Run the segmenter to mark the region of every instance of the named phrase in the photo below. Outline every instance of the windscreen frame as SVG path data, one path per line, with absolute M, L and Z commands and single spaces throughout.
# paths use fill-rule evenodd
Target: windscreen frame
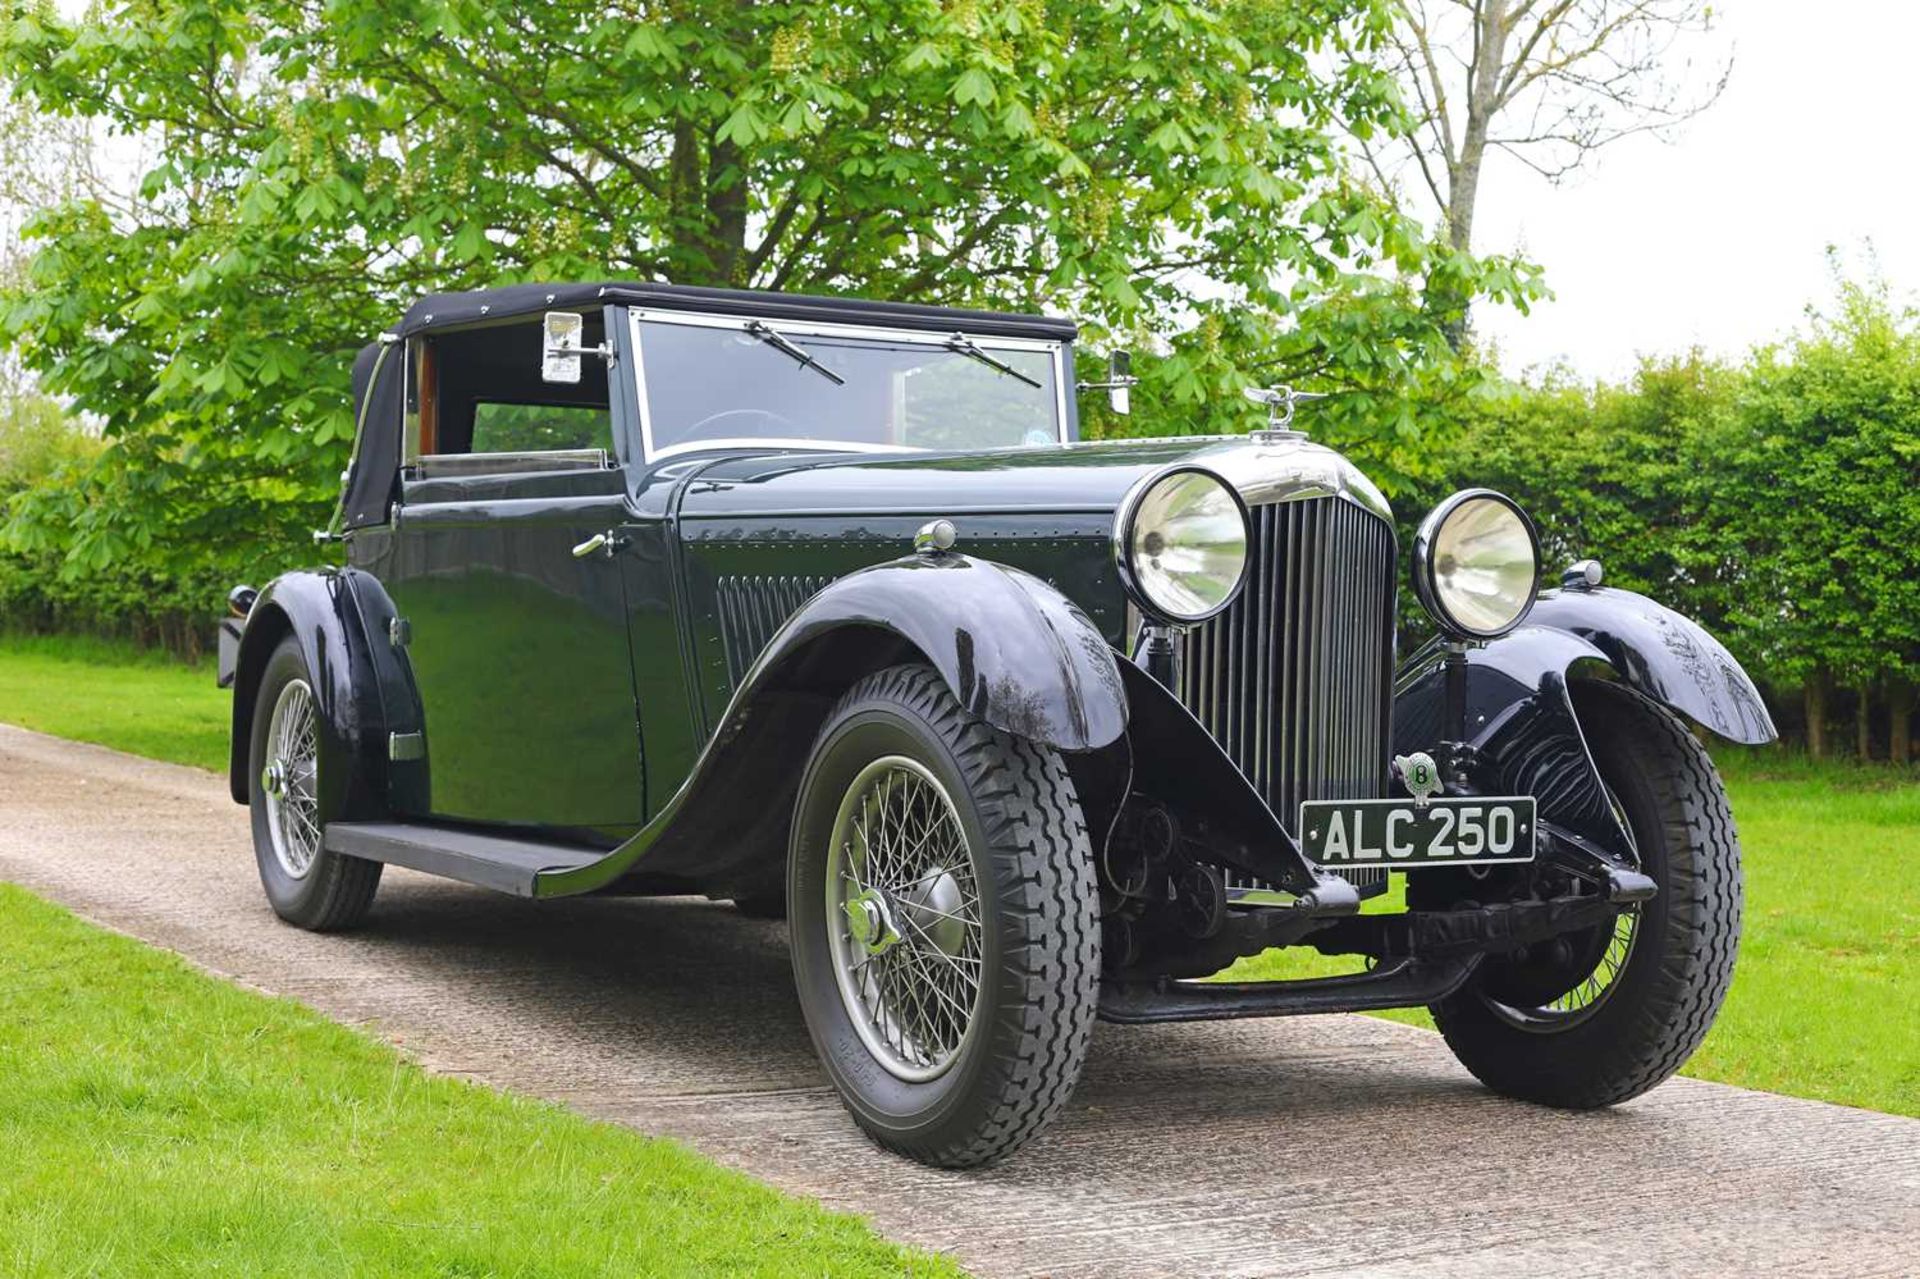
M 802 344 L 810 336 L 946 349 L 955 331 L 886 327 L 791 319 L 772 321 L 748 314 L 710 313 L 632 306 L 627 309 L 627 336 L 643 458 L 648 466 L 690 453 L 736 449 L 822 451 L 883 454 L 909 454 L 933 451 L 919 446 L 807 437 L 761 436 L 692 440 L 657 448 L 654 438 L 652 409 L 647 392 L 646 354 L 641 325 L 658 324 L 747 332 L 754 322 L 769 323 L 779 334 Z M 1059 340 L 966 333 L 984 351 L 1041 352 L 1048 356 L 1053 382 L 1053 418 L 1056 445 L 1070 443 L 1075 435 L 1067 343 Z

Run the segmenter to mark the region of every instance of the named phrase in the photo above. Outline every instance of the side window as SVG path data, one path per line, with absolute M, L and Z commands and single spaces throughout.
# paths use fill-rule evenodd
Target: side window
M 617 454 L 606 367 L 600 360 L 588 360 L 577 384 L 548 384 L 541 377 L 542 331 L 535 320 L 517 320 L 418 336 L 410 341 L 407 478 L 429 480 L 607 468 Z M 586 317 L 587 344 L 595 347 L 604 341 L 604 316 L 597 311 Z
M 613 453 L 611 410 L 600 406 L 535 404 L 482 401 L 475 404 L 470 451 L 474 453 L 515 453 L 598 448 Z

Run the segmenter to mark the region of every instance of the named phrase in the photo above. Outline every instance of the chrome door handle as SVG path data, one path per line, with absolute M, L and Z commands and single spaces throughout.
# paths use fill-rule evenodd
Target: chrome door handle
M 571 552 L 574 558 L 587 558 L 597 553 L 603 553 L 609 558 L 629 544 L 629 539 L 621 535 L 615 529 L 597 534 L 573 547 Z

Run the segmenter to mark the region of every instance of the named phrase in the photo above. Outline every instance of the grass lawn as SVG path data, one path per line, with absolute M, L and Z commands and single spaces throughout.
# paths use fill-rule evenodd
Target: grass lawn
M 1919 1116 L 1920 1112 L 1920 931 L 1920 772 L 1822 765 L 1769 752 L 1729 750 L 1720 755 L 1744 845 L 1747 886 L 1746 932 L 1733 991 L 1716 1027 L 1685 1072 L 1698 1077 Z M 0 637 L 0 719 L 204 768 L 224 766 L 227 696 L 213 688 L 210 669 L 173 666 L 106 645 Z M 1319 975 L 1352 970 L 1348 961 L 1295 950 L 1242 960 L 1229 975 L 1250 978 Z M 1423 1011 L 1380 1014 L 1429 1025 Z M 1391 898 L 1368 908 L 1394 909 Z
M 375 1275 L 565 1277 L 589 1275 L 958 1275 L 951 1263 L 891 1246 L 855 1219 L 794 1200 L 666 1142 L 579 1118 L 558 1107 L 427 1074 L 387 1047 L 290 1002 L 249 992 L 194 971 L 175 956 L 93 927 L 19 889 L 0 883 L 0 1244 L 0 1272 L 9 1275 Z
M 220 771 L 227 768 L 230 694 L 216 687 L 213 664 L 190 666 L 124 645 L 73 637 L 18 636 L 0 632 L 0 720 L 51 734 L 104 745 L 158 759 Z

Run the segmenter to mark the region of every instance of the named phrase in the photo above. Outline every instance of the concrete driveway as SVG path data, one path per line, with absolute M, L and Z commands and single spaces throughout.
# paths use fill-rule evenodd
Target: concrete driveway
M 1503 1101 L 1477 1087 L 1433 1034 L 1358 1015 L 1150 1028 L 1101 1027 L 1085 1078 L 1064 1120 L 1010 1164 L 984 1173 L 937 1173 L 880 1153 L 857 1133 L 817 1070 L 790 986 L 781 925 L 750 922 L 705 901 L 577 900 L 537 905 L 390 870 L 368 925 L 352 935 L 316 937 L 278 923 L 256 884 L 244 812 L 227 799 L 223 778 L 0 726 L 0 875 L 212 969 L 385 1036 L 434 1069 L 561 1100 L 583 1113 L 669 1136 L 783 1188 L 867 1216 L 888 1236 L 955 1255 L 979 1275 L 1911 1275 L 1920 1272 L 1920 1122 L 1680 1079 L 1612 1112 L 1575 1116 Z

